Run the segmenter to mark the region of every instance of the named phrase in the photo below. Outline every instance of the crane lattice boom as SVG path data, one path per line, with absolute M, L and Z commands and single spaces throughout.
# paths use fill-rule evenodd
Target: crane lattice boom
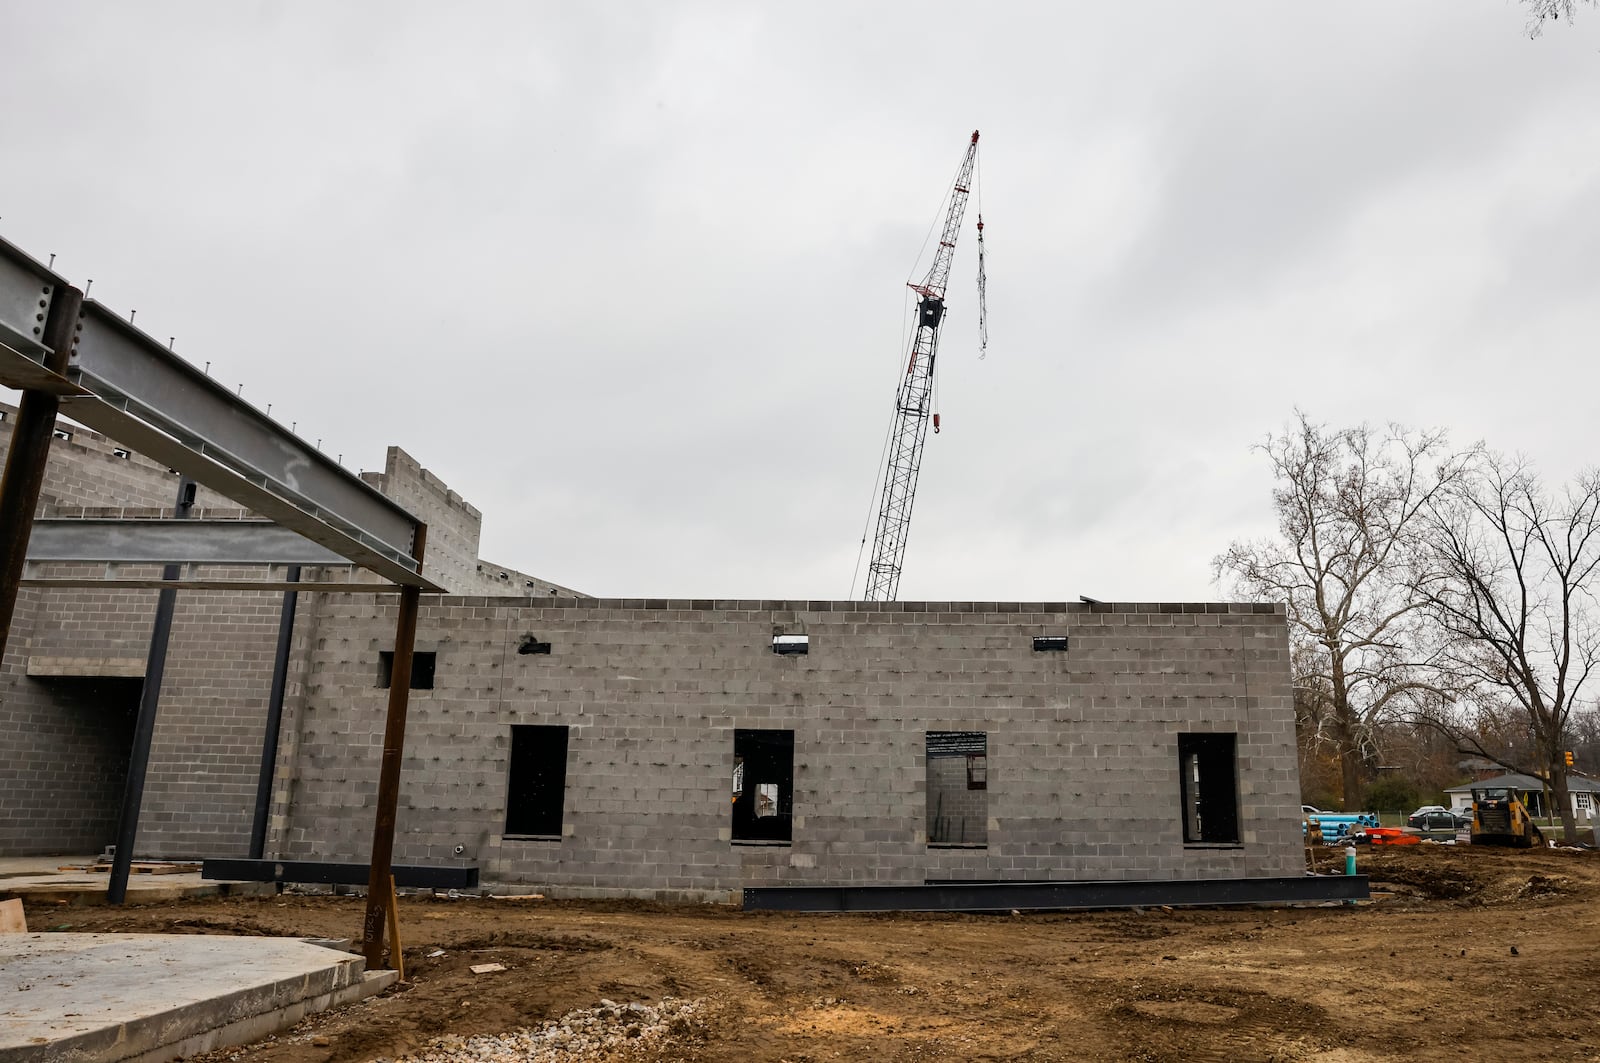
M 906 372 L 897 389 L 895 417 L 891 431 L 872 556 L 869 566 L 865 595 L 866 601 L 892 601 L 896 598 L 925 437 L 930 418 L 934 368 L 952 261 L 970 190 L 977 154 L 979 131 L 974 131 L 956 178 L 932 264 L 921 282 L 908 285 L 918 296 L 915 326 L 912 334 Z

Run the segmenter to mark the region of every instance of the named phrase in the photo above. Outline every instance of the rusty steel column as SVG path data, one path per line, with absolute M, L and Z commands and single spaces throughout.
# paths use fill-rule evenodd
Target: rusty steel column
M 405 585 L 401 591 L 394 648 L 390 673 L 390 684 L 363 931 L 362 948 L 368 970 L 377 970 L 382 965 L 387 901 L 389 894 L 401 766 L 420 599 L 419 588 Z M 413 552 L 420 571 L 424 560 L 427 525 L 418 523 Z
M 27 546 L 46 470 L 48 456 L 60 403 L 56 394 L 26 389 L 22 394 L 4 471 L 0 479 L 0 658 L 5 652 L 25 562 Z M 83 293 L 74 287 L 61 286 L 51 300 L 40 342 L 50 350 L 43 367 L 59 375 L 65 375 L 79 325 Z

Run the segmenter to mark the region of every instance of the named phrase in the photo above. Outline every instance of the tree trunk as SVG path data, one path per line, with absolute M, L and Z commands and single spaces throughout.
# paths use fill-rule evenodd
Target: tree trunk
M 1344 807 L 1343 811 L 1353 813 L 1361 810 L 1362 798 L 1361 773 L 1361 759 L 1359 745 L 1353 734 L 1342 739 L 1339 753 Z
M 1575 814 L 1569 793 L 1567 774 L 1561 754 L 1558 751 L 1550 767 L 1550 790 L 1553 800 L 1560 812 L 1564 843 L 1573 844 L 1577 839 L 1577 827 Z
M 1337 751 L 1340 763 L 1343 811 L 1349 813 L 1359 812 L 1362 803 L 1361 780 L 1360 734 L 1358 721 L 1350 706 L 1343 660 L 1335 653 L 1332 657 L 1331 681 L 1332 709 L 1336 724 Z

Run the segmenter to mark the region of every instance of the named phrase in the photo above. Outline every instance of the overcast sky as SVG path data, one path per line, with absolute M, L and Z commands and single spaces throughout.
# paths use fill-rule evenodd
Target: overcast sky
M 943 434 L 928 437 L 901 587 L 901 599 L 1215 600 L 1209 562 L 1231 539 L 1270 531 L 1270 478 L 1255 445 L 1300 408 L 1333 425 L 1396 420 L 1527 453 L 1557 479 L 1595 461 L 1600 294 L 1600 14 L 1528 40 L 1523 9 L 1508 0 L 1306 4 L 1170 2 L 1125 4 L 12 3 L 0 79 L 0 232 L 164 339 L 353 467 L 381 469 L 385 446 L 398 443 L 484 511 L 484 556 L 601 596 L 846 597 L 903 361 L 904 286 L 972 129 L 978 128 L 988 255 L 990 357 L 976 359 L 973 206 L 957 252 L 939 366 Z

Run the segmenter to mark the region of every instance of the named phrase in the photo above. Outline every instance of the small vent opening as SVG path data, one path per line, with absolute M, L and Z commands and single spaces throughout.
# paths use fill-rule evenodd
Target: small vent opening
M 781 634 L 773 636 L 772 643 L 773 652 L 780 655 L 806 655 L 809 651 L 809 636 L 804 634 Z
M 1043 636 L 1034 636 L 1032 640 L 1032 647 L 1035 652 L 1065 652 L 1068 648 L 1068 635 L 1045 635 Z

